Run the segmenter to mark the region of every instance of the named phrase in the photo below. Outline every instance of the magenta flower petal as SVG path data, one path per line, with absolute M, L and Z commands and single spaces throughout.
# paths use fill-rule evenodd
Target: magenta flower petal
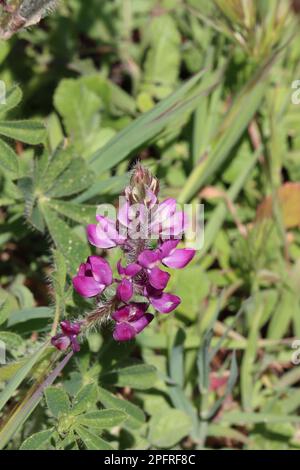
M 129 277 L 133 277 L 142 269 L 140 265 L 136 263 L 132 263 L 127 266 L 124 271 L 125 275 Z
M 144 312 L 148 309 L 148 305 L 147 303 L 137 302 L 132 302 L 132 303 L 119 309 L 112 314 L 112 318 L 116 321 L 119 322 L 130 321 L 134 321 L 138 319 L 146 313 Z
M 75 276 L 72 280 L 74 288 L 81 296 L 86 297 L 92 297 L 102 293 L 106 286 L 103 284 L 99 284 L 95 279 L 91 277 L 81 276 Z
M 77 339 L 76 335 L 74 335 L 70 337 L 71 345 L 74 352 L 79 352 L 80 350 L 80 346 L 77 340 Z
M 104 259 L 98 256 L 91 256 L 87 259 L 91 267 L 92 273 L 93 276 L 96 281 L 107 286 L 111 284 L 112 283 L 113 275 L 112 270 L 108 262 Z
M 138 260 L 139 264 L 145 268 L 150 268 L 154 267 L 156 263 L 160 261 L 160 256 L 159 251 L 155 251 L 146 249 L 139 255 Z
M 169 313 L 175 309 L 176 309 L 179 304 L 181 303 L 181 299 L 177 296 L 172 294 L 166 293 L 160 293 L 159 295 L 155 294 L 155 295 L 151 294 L 149 295 L 149 299 L 154 308 L 160 312 L 161 313 Z
M 123 276 L 133 277 L 142 269 L 140 265 L 136 263 L 129 264 L 128 266 L 124 268 L 121 263 L 121 260 L 119 260 L 117 264 L 118 273 Z
M 171 268 L 179 269 L 183 268 L 192 260 L 195 255 L 196 251 L 192 249 L 176 249 L 168 256 L 164 257 L 162 261 L 164 265 L 165 265 Z
M 95 246 L 101 248 L 105 249 L 115 247 L 117 242 L 108 237 L 107 233 L 106 233 L 97 225 L 91 224 L 87 226 L 87 236 L 90 243 Z
M 125 278 L 119 283 L 119 284 L 117 288 L 117 294 L 120 300 L 121 300 L 124 302 L 128 302 L 131 298 L 133 294 L 133 286 L 131 281 Z
M 154 317 L 152 314 L 148 313 L 147 313 L 141 317 L 137 320 L 130 323 L 134 328 L 137 334 L 139 333 L 146 327 L 150 324 Z
M 153 267 L 149 272 L 149 281 L 152 286 L 157 289 L 162 290 L 165 288 L 169 280 L 170 276 L 170 274 L 162 270 L 157 267 Z
M 124 341 L 128 341 L 132 339 L 136 336 L 137 332 L 136 332 L 135 328 L 128 323 L 124 322 L 125 323 L 119 323 L 117 324 L 113 333 L 113 338 L 117 341 L 123 342 Z
M 173 252 L 175 248 L 176 248 L 180 241 L 181 240 L 169 240 L 162 243 L 159 249 L 160 250 L 161 256 L 162 259 L 168 256 L 172 252 Z
M 128 305 L 117 310 L 111 315 L 113 320 L 117 321 L 118 322 L 124 322 L 128 321 L 130 313 L 130 306 Z
M 51 344 L 56 348 L 61 351 L 64 351 L 68 349 L 71 343 L 71 341 L 69 337 L 65 335 L 61 334 L 59 334 L 51 338 Z
M 81 327 L 80 323 L 79 322 L 75 322 L 71 323 L 71 322 L 67 320 L 64 320 L 59 323 L 64 334 L 69 335 L 77 335 L 80 333 Z

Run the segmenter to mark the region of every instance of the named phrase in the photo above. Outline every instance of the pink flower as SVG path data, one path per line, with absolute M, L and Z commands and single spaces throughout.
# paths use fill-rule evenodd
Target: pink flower
M 129 264 L 128 266 L 124 268 L 119 259 L 117 266 L 118 272 L 122 279 L 119 283 L 117 290 L 117 294 L 120 300 L 124 302 L 128 302 L 131 298 L 133 294 L 133 277 L 142 269 L 141 266 L 136 263 Z
M 105 288 L 111 284 L 113 279 L 112 275 L 112 271 L 107 261 L 100 257 L 96 256 L 90 256 L 86 263 L 82 263 L 77 274 L 73 279 L 73 285 L 75 289 L 81 296 L 86 297 L 92 297 L 101 294 L 105 289 Z
M 88 225 L 87 230 L 87 234 L 89 242 L 96 247 L 105 249 L 114 247 L 118 245 L 122 245 L 126 239 L 123 235 L 120 234 L 116 225 L 116 222 L 100 215 L 95 216 L 99 224 L 92 224 Z
M 76 322 L 72 323 L 67 320 L 65 320 L 60 323 L 62 333 L 59 334 L 51 338 L 51 344 L 59 350 L 63 351 L 68 349 L 71 346 L 74 352 L 79 352 L 80 346 L 77 340 L 77 336 L 79 335 L 81 328 L 80 322 Z
M 153 315 L 145 312 L 149 304 L 143 303 L 132 303 L 128 305 L 119 309 L 112 314 L 112 318 L 116 321 L 116 325 L 114 331 L 113 336 L 116 341 L 127 341 L 132 339 L 146 327 L 154 319 Z

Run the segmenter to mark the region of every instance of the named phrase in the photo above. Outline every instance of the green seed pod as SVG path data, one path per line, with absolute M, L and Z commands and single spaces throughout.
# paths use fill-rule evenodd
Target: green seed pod
M 15 33 L 21 29 L 38 23 L 48 12 L 54 8 L 56 4 L 56 0 L 0 0 L 0 38 L 4 39 L 8 39 Z

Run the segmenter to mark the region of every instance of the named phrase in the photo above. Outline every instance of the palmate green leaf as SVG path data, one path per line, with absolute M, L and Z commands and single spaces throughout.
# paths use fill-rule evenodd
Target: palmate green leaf
M 37 159 L 35 163 L 34 180 L 35 186 L 41 193 L 46 194 L 52 187 L 56 185 L 56 181 L 59 176 L 66 170 L 71 163 L 74 157 L 74 152 L 72 148 L 63 148 L 62 146 L 58 146 L 53 152 L 49 154 L 46 152 L 38 159 Z
M 86 429 L 81 426 L 77 426 L 75 430 L 79 437 L 83 442 L 89 451 L 90 450 L 114 450 L 112 446 L 101 438 L 92 432 Z
M 162 414 L 154 415 L 149 422 L 149 433 L 148 438 L 152 445 L 163 448 L 169 448 L 176 444 L 190 433 L 192 426 L 192 422 L 189 416 L 180 410 L 171 409 L 166 411 Z
M 121 424 L 126 420 L 127 416 L 125 412 L 119 410 L 109 409 L 93 411 L 81 415 L 77 418 L 76 422 L 81 425 L 92 429 L 99 430 L 106 428 L 111 428 L 115 426 L 119 426 Z
M 126 367 L 113 369 L 111 371 L 104 374 L 100 377 L 102 383 L 112 384 L 116 385 L 120 387 L 129 386 L 133 388 L 143 390 L 151 387 L 155 383 L 156 377 L 156 370 L 154 366 L 143 364 L 139 364 Z
M 48 387 L 45 391 L 45 397 L 48 409 L 54 417 L 59 418 L 59 415 L 66 414 L 70 411 L 71 405 L 69 398 L 66 392 L 60 388 L 54 387 Z
M 218 81 L 220 73 L 216 72 L 211 75 L 211 86 L 208 88 L 202 86 L 201 79 L 204 73 L 201 72 L 181 86 L 178 90 L 163 100 L 152 109 L 139 117 L 132 123 L 120 132 L 101 149 L 91 156 L 90 160 L 92 169 L 98 174 L 115 166 L 134 151 L 143 145 L 147 144 L 150 140 L 159 135 L 166 127 L 170 125 L 185 113 L 190 112 L 196 107 L 202 97 L 210 93 Z
M 72 220 L 81 224 L 89 224 L 96 223 L 97 206 L 78 204 L 72 202 L 66 201 L 62 201 L 55 199 L 50 199 L 48 203 L 49 207 L 57 212 L 62 215 Z
M 15 179 L 18 177 L 19 167 L 18 157 L 11 147 L 7 144 L 1 139 L 0 140 L 0 167 L 4 172 L 6 174 L 13 179 Z
M 10 88 L 10 89 L 6 91 L 5 98 L 5 102 L 1 103 L 0 110 L 0 115 L 1 117 L 9 111 L 14 108 L 21 102 L 22 98 L 22 91 L 19 86 L 15 85 Z
M 85 162 L 82 158 L 74 158 L 71 162 L 69 166 L 57 177 L 55 182 L 52 187 L 46 192 L 47 196 L 54 197 L 64 197 L 72 195 L 80 192 L 87 188 L 91 184 L 93 180 L 93 174 L 88 168 Z
M 54 433 L 54 428 L 52 428 L 47 430 L 36 433 L 31 436 L 24 441 L 21 446 L 19 450 L 46 450 L 48 447 L 50 443 L 51 439 Z
M 75 273 L 80 263 L 84 262 L 90 253 L 89 251 L 88 244 L 81 239 L 53 210 L 44 202 L 41 207 L 49 232 L 57 248 L 64 253 L 68 267 L 71 273 Z
M 144 424 L 145 420 L 145 416 L 142 410 L 132 403 L 127 400 L 117 397 L 108 391 L 101 387 L 99 389 L 99 398 L 102 404 L 107 408 L 112 408 L 120 410 L 126 413 L 127 418 L 124 424 L 127 427 L 134 430 L 138 429 Z
M 46 128 L 41 122 L 32 120 L 20 120 L 18 121 L 0 121 L 0 134 L 9 138 L 17 140 L 28 144 L 35 145 L 41 143 L 45 140 L 46 136 Z

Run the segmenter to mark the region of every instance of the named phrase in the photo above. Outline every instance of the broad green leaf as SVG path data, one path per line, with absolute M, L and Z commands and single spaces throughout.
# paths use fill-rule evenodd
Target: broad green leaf
M 4 172 L 5 173 L 9 176 L 13 178 L 17 178 L 18 177 L 19 167 L 18 157 L 11 147 L 7 144 L 1 139 L 0 140 L 0 166 Z M 1 105 L 0 108 L 1 110 Z
M 87 448 L 89 450 L 114 450 L 112 446 L 101 438 L 92 432 L 80 426 L 76 427 L 76 432 Z
M 70 401 L 66 392 L 60 388 L 54 387 L 48 387 L 45 391 L 45 395 L 47 406 L 53 416 L 57 418 L 63 414 L 67 414 L 70 410 L 70 405 L 71 407 Z
M 145 65 L 145 72 L 143 76 L 143 84 L 142 89 L 148 92 L 156 98 L 163 98 L 171 92 L 176 84 L 179 72 L 180 62 L 180 45 L 181 39 L 175 22 L 171 15 L 165 14 L 153 17 L 146 32 L 146 41 L 149 48 L 146 58 Z
M 98 115 L 102 101 L 97 95 L 85 86 L 82 80 L 70 79 L 63 79 L 60 83 L 55 93 L 54 102 L 56 108 L 63 117 L 65 126 L 72 140 L 78 151 L 83 151 L 88 140 L 89 135 L 99 127 L 100 121 L 100 115 Z
M 129 401 L 121 398 L 119 398 L 112 394 L 108 391 L 100 387 L 99 390 L 99 398 L 102 404 L 107 408 L 112 408 L 120 410 L 127 414 L 127 418 L 124 424 L 131 429 L 135 430 L 140 428 L 144 424 L 145 420 L 145 416 L 142 410 L 135 405 Z
M 11 332 L 4 331 L 0 331 L 0 341 L 4 342 L 6 346 L 7 349 L 16 349 L 20 347 L 23 343 L 23 341 L 22 337 L 15 333 Z
M 35 308 L 31 308 L 23 309 L 13 312 L 10 316 L 8 322 L 8 326 L 10 327 L 17 324 L 26 322 L 27 321 L 39 319 L 48 319 L 53 317 L 54 312 L 52 308 L 46 307 L 37 307 Z
M 48 448 L 51 438 L 54 433 L 54 428 L 43 431 L 41 431 L 32 435 L 23 442 L 19 450 L 45 450 Z
M 38 121 L 28 120 L 20 120 L 18 121 L 0 121 L 0 134 L 13 139 L 29 144 L 35 145 L 43 142 L 46 136 L 46 131 L 45 127 L 42 123 Z
M 90 383 L 81 388 L 75 397 L 73 402 L 72 413 L 73 414 L 77 415 L 87 411 L 92 408 L 94 408 L 98 400 L 98 391 L 96 383 Z
M 18 309 L 18 303 L 15 297 L 9 293 L 4 290 L 0 289 L 1 298 L 0 305 L 0 325 L 2 325 L 8 319 L 12 312 Z
M 120 387 L 129 386 L 133 388 L 143 390 L 152 387 L 155 382 L 156 378 L 156 370 L 154 366 L 142 364 L 138 364 L 122 368 L 114 369 L 100 377 L 101 382 L 116 385 Z
M 111 409 L 106 409 L 104 410 L 92 411 L 81 415 L 77 418 L 76 422 L 80 424 L 89 428 L 100 430 L 106 428 L 110 428 L 115 426 L 119 426 L 121 424 L 126 420 L 127 416 L 123 411 Z
M 14 108 L 21 102 L 22 98 L 22 92 L 19 86 L 15 85 L 10 88 L 10 89 L 6 91 L 5 98 L 5 102 L 0 104 L 0 116 L 2 116 L 10 110 Z
M 192 424 L 190 417 L 180 410 L 170 409 L 162 414 L 153 416 L 149 423 L 149 434 L 148 438 L 152 445 L 163 448 L 170 448 L 179 442 L 191 432 Z

